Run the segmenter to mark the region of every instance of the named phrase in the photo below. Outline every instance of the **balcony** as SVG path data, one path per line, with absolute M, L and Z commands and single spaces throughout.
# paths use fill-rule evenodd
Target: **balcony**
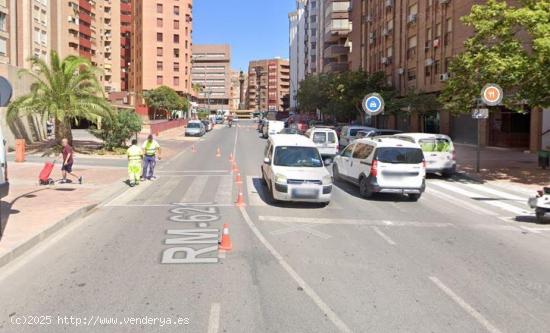
M 336 58 L 342 55 L 347 55 L 349 52 L 349 47 L 347 47 L 343 45 L 331 45 L 324 50 L 324 56 L 327 58 Z
M 348 70 L 348 63 L 346 62 L 332 62 L 330 63 L 326 63 L 323 68 L 323 72 L 326 73 L 337 73 L 342 72 Z
M 332 42 L 336 41 L 341 38 L 346 37 L 350 33 L 351 29 L 351 23 L 346 19 L 333 20 L 325 26 L 325 33 L 324 38 L 325 42 Z
M 325 11 L 325 17 L 328 17 L 334 13 L 334 14 L 339 13 L 348 13 L 350 9 L 350 1 L 334 1 L 328 5 Z

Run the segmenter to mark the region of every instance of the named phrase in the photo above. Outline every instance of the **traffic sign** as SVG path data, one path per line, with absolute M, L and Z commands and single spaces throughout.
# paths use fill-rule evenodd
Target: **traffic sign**
M 484 103 L 489 106 L 495 106 L 501 104 L 503 97 L 503 91 L 501 87 L 499 85 L 490 83 L 492 84 L 486 84 L 483 88 L 481 92 L 481 97 Z
M 5 77 L 1 76 L 0 77 L 0 107 L 6 107 L 9 103 L 11 99 L 13 91 L 12 85 L 10 83 Z
M 383 112 L 384 110 L 384 101 L 380 94 L 376 93 L 371 93 L 364 97 L 362 104 L 363 109 L 367 116 L 372 116 L 377 115 Z
M 486 108 L 480 108 L 472 110 L 472 118 L 477 119 L 487 119 L 489 116 L 489 110 Z

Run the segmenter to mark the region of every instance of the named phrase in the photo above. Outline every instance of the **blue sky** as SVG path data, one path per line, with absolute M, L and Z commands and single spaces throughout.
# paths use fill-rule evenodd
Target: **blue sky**
M 295 0 L 193 0 L 193 44 L 220 44 L 227 43 L 231 45 L 232 59 L 232 68 L 247 70 L 249 60 L 272 58 L 278 56 L 288 59 L 288 13 L 295 9 Z

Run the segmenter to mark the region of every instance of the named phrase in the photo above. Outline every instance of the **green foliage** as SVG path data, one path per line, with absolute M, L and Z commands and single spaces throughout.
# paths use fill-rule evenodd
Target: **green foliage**
M 550 105 L 550 35 L 550 0 L 523 1 L 523 6 L 518 8 L 510 6 L 504 1 L 488 0 L 485 5 L 474 5 L 470 14 L 462 18 L 463 22 L 474 29 L 474 35 L 465 42 L 465 51 L 454 59 L 450 65 L 451 78 L 446 83 L 439 100 L 447 110 L 457 113 L 470 111 L 479 95 L 482 88 L 486 83 L 498 83 L 505 91 L 504 105 L 513 109 L 521 109 L 522 102 L 526 100 L 531 107 L 544 107 Z M 527 48 L 530 42 L 524 44 L 519 38 L 526 31 L 532 42 L 532 50 Z
M 175 110 L 179 110 L 188 111 L 188 103 L 187 99 L 178 95 L 176 91 L 169 87 L 165 86 L 161 86 L 156 89 L 144 92 L 144 98 L 147 105 L 150 108 L 162 111 L 171 112 Z
M 142 120 L 134 111 L 126 110 L 120 110 L 109 120 L 103 123 L 101 129 L 96 129 L 89 131 L 95 136 L 103 140 L 105 148 L 109 150 L 126 146 L 126 141 L 128 140 L 142 129 Z
M 202 120 L 204 119 L 208 119 L 208 118 L 210 114 L 211 113 L 207 110 L 199 110 L 197 113 L 197 117 Z
M 52 50 L 49 64 L 38 58 L 30 58 L 32 70 L 24 69 L 20 71 L 18 75 L 29 75 L 34 81 L 29 94 L 19 97 L 8 106 L 7 119 L 12 122 L 18 117 L 34 113 L 40 114 L 45 118 L 53 117 L 56 121 L 56 131 L 55 135 L 58 142 L 65 136 L 72 142 L 71 121 L 78 118 L 83 118 L 95 122 L 100 118 L 108 120 L 112 117 L 113 113 L 111 106 L 104 97 L 102 89 L 97 77 L 97 69 L 85 58 L 73 56 L 69 56 L 61 60 L 56 52 Z

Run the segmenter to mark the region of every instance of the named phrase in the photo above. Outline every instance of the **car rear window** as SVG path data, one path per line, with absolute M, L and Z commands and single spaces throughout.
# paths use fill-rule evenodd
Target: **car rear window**
M 449 140 L 444 138 L 427 138 L 425 139 L 421 139 L 419 140 L 419 144 L 421 148 L 424 152 L 450 152 L 451 150 L 451 144 Z
M 188 128 L 199 128 L 201 127 L 199 123 L 189 123 L 188 126 Z
M 326 141 L 326 133 L 324 132 L 316 132 L 314 133 L 313 134 L 313 139 L 312 139 L 314 143 L 325 143 Z
M 327 134 L 328 138 L 328 142 L 331 143 L 336 143 L 336 137 L 334 132 L 328 132 Z
M 417 164 L 423 162 L 423 153 L 421 149 L 416 148 L 394 147 L 383 147 L 376 150 L 376 159 L 382 163 L 403 164 Z

